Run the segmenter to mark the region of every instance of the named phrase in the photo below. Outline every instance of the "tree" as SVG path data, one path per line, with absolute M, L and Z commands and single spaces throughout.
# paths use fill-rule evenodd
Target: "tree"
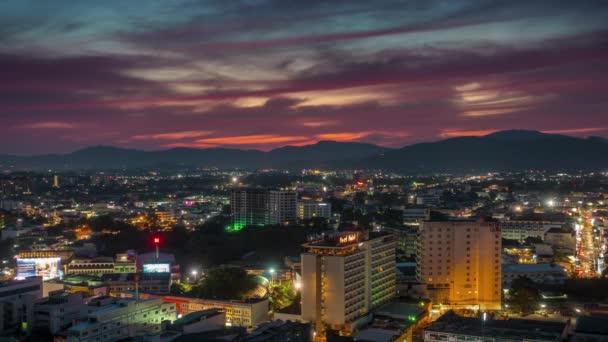
M 297 294 L 295 290 L 291 281 L 287 281 L 280 284 L 274 285 L 271 290 L 271 307 L 273 311 L 276 311 L 292 304 L 296 300 Z
M 528 313 L 533 312 L 537 309 L 540 298 L 540 293 L 534 282 L 527 277 L 518 277 L 512 281 L 511 287 L 508 293 L 509 297 L 507 302 L 515 309 L 523 313 Z
M 231 299 L 240 300 L 246 299 L 246 295 L 258 286 L 253 276 L 247 274 L 245 270 L 234 267 L 221 267 L 209 270 L 205 277 L 198 286 L 192 288 L 192 292 L 196 297 L 201 298 L 229 300 Z

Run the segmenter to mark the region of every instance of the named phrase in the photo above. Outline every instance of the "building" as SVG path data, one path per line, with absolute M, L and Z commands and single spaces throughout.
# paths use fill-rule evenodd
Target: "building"
M 248 342 L 281 342 L 285 341 L 296 342 L 311 342 L 313 339 L 313 334 L 310 324 L 295 322 L 276 320 L 278 321 L 273 321 L 264 323 L 250 333 L 244 340 Z
M 502 238 L 506 239 L 522 241 L 526 240 L 528 238 L 537 238 L 544 239 L 546 232 L 553 228 L 561 228 L 565 224 L 561 222 L 541 221 L 522 221 L 517 220 L 513 221 L 503 221 L 500 223 L 501 227 Z
M 82 293 L 71 293 L 60 291 L 49 293 L 49 297 L 37 302 L 34 307 L 35 323 L 36 327 L 47 327 L 51 333 L 55 334 L 62 330 L 67 328 L 80 318 L 86 311 L 86 306 Z
M 425 221 L 430 219 L 430 208 L 408 208 L 403 210 L 403 223 L 409 225 L 419 225 L 420 222 Z
M 269 303 L 268 299 L 260 299 L 244 301 L 224 300 L 218 300 L 194 298 L 179 296 L 158 296 L 146 293 L 141 295 L 141 298 L 160 298 L 165 302 L 174 303 L 178 314 L 183 315 L 187 315 L 191 313 L 211 309 L 220 309 L 225 312 L 226 319 L 226 323 L 232 326 L 249 327 L 257 326 L 263 322 L 268 321 Z
M 574 253 L 576 249 L 576 240 L 574 235 L 572 231 L 568 229 L 558 228 L 550 228 L 545 234 L 544 239 L 546 243 L 552 246 L 554 250 L 560 251 L 568 253 Z
M 158 294 L 170 294 L 171 277 L 170 273 L 147 273 L 119 273 L 105 274 L 101 276 L 101 281 L 104 286 L 106 286 L 109 295 L 118 296 L 125 292 L 134 292 L 136 289 L 136 283 L 139 282 L 139 291 L 144 292 Z
M 297 193 L 294 191 L 261 189 L 232 189 L 230 201 L 232 218 L 232 230 L 239 230 L 246 226 L 250 226 L 292 223 L 296 221 L 296 207 Z
M 526 277 L 538 284 L 562 284 L 569 278 L 566 269 L 562 266 L 546 263 L 542 263 L 540 264 L 504 264 L 502 267 L 502 284 L 504 288 L 509 288 L 513 280 L 517 279 L 519 277 Z
M 430 325 L 424 329 L 424 342 L 431 342 L 460 341 L 489 341 L 512 342 L 559 342 L 566 339 L 568 327 L 567 323 L 539 320 L 509 319 L 505 320 L 493 320 L 486 316 L 486 319 L 480 318 L 473 318 L 458 316 L 453 311 L 449 311 Z
M 291 224 L 296 222 L 296 210 L 297 194 L 295 191 L 273 190 L 269 192 L 270 220 L 270 224 L 285 224 L 283 225 Z
M 0 335 L 15 333 L 20 331 L 28 333 L 34 325 L 35 320 L 34 309 L 35 302 L 42 297 L 42 277 L 31 277 L 23 280 L 0 282 Z
M 569 341 L 576 342 L 608 342 L 608 316 L 604 314 L 605 315 L 582 315 L 577 318 L 574 332 Z
M 326 325 L 338 330 L 352 331 L 357 319 L 367 314 L 373 309 L 391 300 L 396 293 L 395 240 L 393 234 L 381 233 L 371 233 L 367 236 L 360 232 L 343 232 L 303 245 L 304 251 L 301 255 L 302 265 L 302 320 L 315 323 L 315 329 L 321 329 Z
M 500 227 L 497 222 L 471 221 L 425 221 L 419 228 L 419 235 L 417 255 L 417 274 L 419 281 L 426 284 L 429 296 L 434 304 L 446 304 L 458 306 L 473 306 L 486 310 L 499 310 L 501 305 L 501 238 Z
M 176 319 L 176 309 L 174 303 L 164 303 L 160 298 L 152 298 L 143 300 L 127 299 L 119 299 L 107 297 L 103 297 L 92 300 L 87 306 L 88 311 L 87 320 L 71 327 L 67 332 L 67 342 L 93 342 L 116 341 L 140 336 L 161 334 L 163 323 L 172 321 Z
M 101 257 L 90 259 L 75 259 L 65 266 L 65 274 L 99 274 L 97 275 L 115 273 L 133 273 L 137 272 L 137 265 L 135 259 L 129 257 L 125 254 L 118 254 L 115 260 L 110 257 Z
M 410 227 L 387 227 L 383 229 L 393 234 L 394 234 L 396 238 L 397 254 L 401 259 L 411 259 L 415 258 L 416 254 L 416 246 L 418 231 L 416 227 Z
M 226 316 L 224 310 L 214 308 L 211 309 L 193 312 L 182 317 L 173 322 L 169 330 L 178 331 L 184 335 L 222 329 L 226 326 Z
M 301 201 L 303 202 L 298 202 L 297 206 L 298 220 L 306 220 L 314 218 L 324 218 L 329 219 L 331 216 L 331 204 L 322 202 L 312 201 Z

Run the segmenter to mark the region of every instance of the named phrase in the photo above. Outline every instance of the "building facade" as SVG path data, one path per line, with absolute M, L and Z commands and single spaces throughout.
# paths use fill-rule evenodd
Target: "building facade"
M 35 302 L 42 297 L 42 277 L 32 277 L 23 280 L 2 282 L 0 284 L 0 334 L 19 332 L 28 333 L 33 326 L 35 321 L 34 308 Z
M 67 332 L 67 342 L 86 342 L 90 341 L 101 342 L 117 341 L 139 336 L 161 334 L 163 322 L 176 320 L 176 309 L 174 303 L 164 303 L 160 298 L 152 298 L 143 300 L 125 299 L 118 299 L 106 297 L 89 302 L 87 320 L 71 327 Z
M 322 202 L 310 201 L 301 201 L 303 202 L 298 202 L 297 206 L 298 220 L 305 220 L 315 218 L 327 218 L 327 219 L 331 217 L 331 204 Z
M 522 221 L 516 220 L 514 221 L 504 221 L 500 222 L 502 238 L 513 240 L 523 241 L 530 237 L 545 239 L 545 233 L 552 228 L 561 228 L 564 224 L 560 222 L 540 221 Z
M 302 319 L 314 323 L 317 330 L 327 326 L 337 329 L 352 331 L 352 323 L 358 318 L 365 315 L 371 310 L 389 301 L 394 297 L 396 289 L 395 241 L 393 234 L 379 233 L 371 233 L 367 236 L 360 232 L 345 232 L 303 245 L 305 251 L 301 254 L 302 266 Z
M 296 222 L 296 205 L 297 195 L 296 191 L 280 190 L 256 189 L 232 189 L 230 200 L 232 219 L 232 230 L 239 230 L 247 226 L 255 226 L 275 224 L 287 224 Z
M 268 320 L 269 304 L 267 299 L 243 301 L 202 299 L 178 296 L 158 296 L 147 294 L 142 294 L 140 298 L 160 298 L 165 302 L 170 303 L 174 303 L 178 314 L 185 315 L 204 310 L 213 309 L 220 309 L 224 311 L 226 316 L 226 322 L 232 326 L 250 327 L 254 327 Z
M 419 234 L 417 250 L 417 275 L 419 281 L 426 284 L 428 293 L 433 303 L 440 304 L 471 306 L 477 306 L 482 309 L 496 310 L 500 309 L 502 289 L 501 266 L 501 238 L 500 227 L 497 222 L 469 221 L 428 221 L 422 223 L 419 229 Z

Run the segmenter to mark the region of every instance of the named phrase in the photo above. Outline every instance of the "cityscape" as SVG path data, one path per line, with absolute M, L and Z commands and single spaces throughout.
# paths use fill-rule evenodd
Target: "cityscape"
M 608 342 L 608 106 L 608 3 L 597 1 L 340 1 L 223 1 L 75 2 L 64 0 L 45 2 L 9 0 L 0 4 L 0 320 L 0 341 L 97 342 L 101 341 L 348 342 Z

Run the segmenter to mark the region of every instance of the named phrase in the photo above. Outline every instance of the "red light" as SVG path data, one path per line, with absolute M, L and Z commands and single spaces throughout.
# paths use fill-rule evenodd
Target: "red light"
M 160 239 L 159 237 L 155 237 L 153 240 L 154 244 L 158 245 L 160 243 Z

